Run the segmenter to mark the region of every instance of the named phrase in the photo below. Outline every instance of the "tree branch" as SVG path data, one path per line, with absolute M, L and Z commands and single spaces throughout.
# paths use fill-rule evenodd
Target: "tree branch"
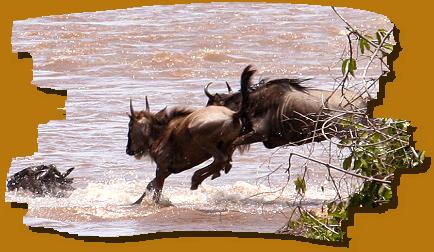
M 339 168 L 330 164 L 324 162 L 307 156 L 300 154 L 292 152 L 290 155 L 289 159 L 289 163 L 290 161 L 292 156 L 295 155 L 306 159 L 323 165 L 327 167 L 341 172 L 349 175 L 357 177 L 363 179 L 367 181 L 375 181 L 380 183 L 391 184 L 391 181 L 384 180 L 378 179 L 372 177 L 368 177 L 363 175 L 351 172 L 341 168 Z
M 384 53 L 389 54 L 389 53 L 376 44 L 371 41 L 362 34 L 356 29 L 348 23 L 348 22 L 343 16 L 338 13 L 334 6 L 331 7 L 333 10 L 342 21 L 347 25 L 347 29 L 351 32 L 364 39 L 371 45 Z

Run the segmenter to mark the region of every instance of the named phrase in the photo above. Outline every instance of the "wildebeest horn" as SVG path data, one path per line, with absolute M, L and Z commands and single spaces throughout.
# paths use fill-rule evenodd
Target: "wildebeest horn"
M 130 99 L 130 111 L 131 115 L 129 116 L 134 117 L 134 110 L 132 104 L 132 99 Z
M 207 84 L 204 89 L 204 92 L 209 99 L 213 99 L 214 98 L 208 91 L 208 89 L 211 83 L 212 85 L 212 82 L 211 82 Z
M 150 110 L 150 108 L 147 96 L 145 96 L 146 110 L 147 111 L 149 112 Z
M 228 93 L 232 93 L 232 89 L 227 81 L 226 80 L 226 84 L 228 91 Z
M 62 175 L 63 178 L 67 177 L 72 171 L 73 169 L 74 171 L 75 167 L 71 167 L 73 168 L 70 168 L 64 173 Z

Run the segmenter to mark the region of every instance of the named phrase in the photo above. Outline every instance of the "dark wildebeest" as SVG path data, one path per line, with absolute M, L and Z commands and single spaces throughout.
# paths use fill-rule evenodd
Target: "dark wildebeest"
M 63 191 L 74 190 L 71 184 L 73 182 L 73 178 L 66 178 L 71 172 L 75 168 L 69 168 L 66 172 L 62 174 L 58 170 L 54 165 L 50 164 L 51 165 L 42 165 L 29 167 L 18 172 L 13 175 L 8 179 L 7 186 L 8 191 L 10 191 L 22 189 L 27 190 L 39 196 L 49 195 L 52 196 L 64 196 Z
M 148 184 L 145 192 L 134 204 L 140 203 L 145 196 L 147 191 L 154 191 L 153 198 L 154 202 L 158 203 L 165 179 L 172 173 L 178 173 L 196 166 L 211 158 L 215 159 L 211 164 L 195 172 L 192 178 L 191 185 L 192 190 L 196 189 L 201 182 L 209 176 L 218 177 L 221 170 L 229 171 L 231 158 L 234 148 L 232 143 L 239 135 L 242 127 L 240 119 L 241 110 L 235 112 L 225 107 L 219 106 L 211 106 L 199 109 L 195 109 L 184 107 L 175 107 L 171 109 L 164 109 L 156 113 L 150 112 L 149 105 L 146 98 L 146 110 L 135 112 L 130 100 L 130 118 L 126 153 L 139 158 L 148 154 L 157 165 L 155 178 Z M 241 81 L 241 87 L 247 87 L 249 78 L 248 73 Z
M 218 105 L 227 107 L 236 111 L 240 106 L 242 98 L 248 95 L 248 101 L 245 105 L 245 114 L 241 118 L 244 123 L 246 133 L 234 142 L 235 145 L 242 144 L 249 144 L 262 141 L 266 148 L 273 148 L 287 144 L 298 145 L 314 141 L 319 142 L 337 134 L 341 129 L 331 126 L 333 121 L 341 115 L 350 114 L 356 111 L 366 111 L 366 102 L 355 93 L 349 90 L 327 91 L 303 87 L 300 83 L 309 79 L 276 79 L 262 82 L 244 89 L 245 91 L 232 93 L 227 83 L 229 94 L 210 94 L 208 90 L 210 83 L 203 89 L 209 99 L 207 105 Z M 250 70 L 250 65 L 243 71 Z

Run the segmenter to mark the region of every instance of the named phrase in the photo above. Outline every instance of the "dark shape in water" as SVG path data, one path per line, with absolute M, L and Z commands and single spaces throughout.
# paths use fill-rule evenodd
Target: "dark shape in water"
M 70 191 L 76 189 L 70 185 L 73 181 L 73 178 L 66 178 L 71 172 L 75 168 L 70 168 L 63 174 L 59 172 L 55 165 L 51 164 L 47 165 L 32 166 L 24 169 L 16 173 L 9 178 L 7 184 L 7 190 L 10 191 L 22 189 L 27 190 L 38 196 L 44 196 L 46 195 L 60 197 L 65 197 L 64 191 Z

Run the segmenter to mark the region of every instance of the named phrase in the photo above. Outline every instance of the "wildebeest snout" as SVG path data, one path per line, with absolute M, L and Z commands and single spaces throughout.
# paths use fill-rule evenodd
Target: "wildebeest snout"
M 131 150 L 131 149 L 127 147 L 126 150 L 126 154 L 130 155 L 131 156 L 135 155 L 135 152 Z

